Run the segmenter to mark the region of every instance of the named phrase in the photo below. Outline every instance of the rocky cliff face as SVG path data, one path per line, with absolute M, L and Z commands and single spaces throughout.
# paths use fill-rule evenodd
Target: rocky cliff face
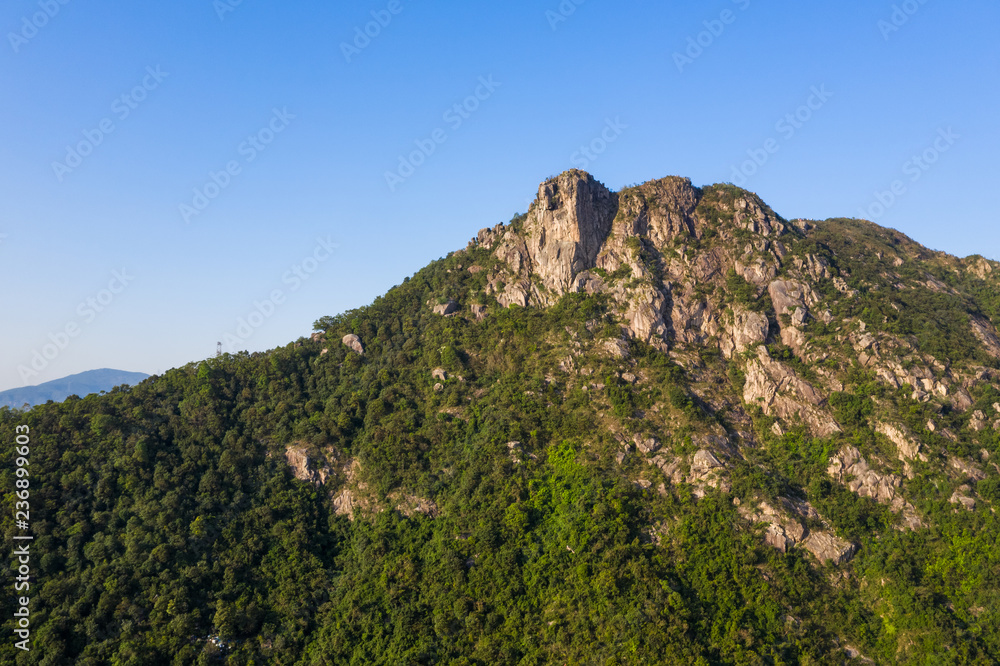
M 665 349 L 674 341 L 697 345 L 727 332 L 723 317 L 726 312 L 700 292 L 706 284 L 719 284 L 731 268 L 762 292 L 769 289 L 787 250 L 778 239 L 788 226 L 752 194 L 740 191 L 706 194 L 687 179 L 670 176 L 613 194 L 585 172 L 569 171 L 542 184 L 537 198 L 521 224 L 482 230 L 472 243 L 490 248 L 500 262 L 491 274 L 488 289 L 502 305 L 549 306 L 567 292 L 606 293 L 622 306 L 629 335 Z M 796 291 L 794 283 L 778 283 L 773 289 L 788 295 L 781 305 L 796 310 L 801 324 L 808 315 L 806 300 L 817 300 Z M 727 336 L 740 335 L 743 320 Z M 702 248 L 707 237 L 722 241 Z M 737 234 L 748 241 L 733 245 Z M 824 270 L 818 259 L 812 263 Z

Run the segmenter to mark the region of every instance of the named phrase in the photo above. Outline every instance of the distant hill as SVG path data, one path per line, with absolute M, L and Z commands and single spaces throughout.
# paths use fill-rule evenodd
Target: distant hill
M 33 406 L 45 403 L 50 400 L 59 402 L 74 394 L 81 396 L 102 391 L 108 391 L 117 386 L 124 384 L 133 385 L 150 376 L 146 374 L 105 368 L 83 372 L 34 386 L 11 389 L 0 392 L 0 407 L 20 408 L 27 404 Z

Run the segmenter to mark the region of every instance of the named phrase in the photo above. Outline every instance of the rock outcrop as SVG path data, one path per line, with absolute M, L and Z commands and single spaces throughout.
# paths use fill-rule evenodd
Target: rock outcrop
M 812 385 L 798 377 L 791 368 L 771 358 L 766 348 L 762 346 L 757 348 L 757 355 L 747 363 L 743 397 L 748 406 L 759 406 L 765 414 L 793 423 L 804 423 L 815 436 L 827 436 L 840 431 L 840 427 L 829 413 L 823 408 L 827 399 Z
M 768 286 L 768 291 L 778 317 L 782 343 L 794 350 L 799 357 L 806 357 L 806 339 L 803 328 L 810 316 L 810 308 L 820 301 L 818 295 L 806 284 L 793 280 L 774 280 Z M 786 324 L 782 321 L 782 315 L 787 315 L 790 321 Z
M 856 550 L 855 545 L 828 532 L 812 532 L 802 543 L 802 547 L 809 551 L 821 562 L 829 561 L 836 565 L 844 564 L 852 557 Z
M 584 172 L 570 171 L 540 185 L 537 199 L 528 215 L 524 230 L 528 259 L 533 274 L 540 278 L 539 300 L 550 303 L 551 299 L 569 291 L 576 275 L 596 266 L 597 257 L 610 231 L 618 206 L 617 196 Z
M 986 349 L 989 354 L 996 358 L 1000 358 L 1000 336 L 994 326 L 987 320 L 981 317 L 975 316 L 971 318 L 971 324 L 973 332 Z
M 766 544 L 782 552 L 786 552 L 796 546 L 800 546 L 813 554 L 820 562 L 831 561 L 837 565 L 847 562 L 857 550 L 855 545 L 824 530 L 809 530 L 803 521 L 820 522 L 820 516 L 811 505 L 805 502 L 782 497 L 777 507 L 765 501 L 760 502 L 754 510 L 742 506 L 739 511 L 746 519 L 756 523 L 763 523 L 767 525 L 764 538 Z
M 909 478 L 913 478 L 914 474 L 910 461 L 918 459 L 925 463 L 929 461 L 926 455 L 920 451 L 921 445 L 906 433 L 902 427 L 880 422 L 876 426 L 876 432 L 885 436 L 896 445 L 899 459 L 903 462 L 905 475 Z
M 924 526 L 912 504 L 906 501 L 899 492 L 901 481 L 900 477 L 887 473 L 880 473 L 871 468 L 858 449 L 848 444 L 831 458 L 827 471 L 829 475 L 862 497 L 869 497 L 881 503 L 889 505 L 892 510 L 900 514 L 903 526 L 909 529 L 917 529 Z
M 433 518 L 437 517 L 440 512 L 436 503 L 430 500 L 413 495 L 405 494 L 401 492 L 389 493 L 388 499 L 395 504 L 395 509 L 404 515 L 411 518 L 418 514 Z
M 950 498 L 950 503 L 960 505 L 965 509 L 970 512 L 975 510 L 976 504 L 975 499 L 970 496 L 971 491 L 971 487 L 964 484 L 956 489 Z
M 769 323 L 765 314 L 748 310 L 744 307 L 737 305 L 731 311 L 732 322 L 727 325 L 725 332 L 720 342 L 720 349 L 726 358 L 730 358 L 747 350 L 755 345 L 766 342 L 769 332 Z
M 364 349 L 360 337 L 354 334 L 348 334 L 343 337 L 342 343 L 356 353 L 360 355 L 364 355 Z
M 434 305 L 432 311 L 436 314 L 443 316 L 449 316 L 455 313 L 458 309 L 458 303 L 453 300 L 448 300 L 446 303 Z
M 301 444 L 286 446 L 285 455 L 286 462 L 291 468 L 294 477 L 299 480 L 321 485 L 325 484 L 332 472 L 326 460 L 310 457 L 308 446 Z M 334 449 L 329 449 L 327 453 L 336 460 L 336 455 Z
M 595 267 L 598 255 L 610 231 L 618 206 L 618 197 L 588 174 L 573 169 L 543 183 L 519 234 L 506 230 L 482 230 L 479 236 L 480 242 L 492 242 L 495 254 L 510 272 L 492 275 L 488 288 L 502 305 L 552 305 L 566 292 L 579 290 L 577 276 Z
M 684 459 L 661 453 L 647 459 L 648 463 L 657 467 L 663 472 L 669 482 L 673 484 L 687 483 L 693 486 L 692 492 L 695 497 L 700 498 L 704 497 L 708 488 L 714 488 L 726 492 L 730 491 L 731 485 L 725 469 L 725 464 L 712 452 L 707 449 L 699 449 L 689 460 L 686 465 Z M 689 469 L 688 473 L 684 474 L 685 465 Z M 649 447 L 648 439 L 643 446 Z
M 740 508 L 740 514 L 752 522 L 767 524 L 765 535 L 765 543 L 783 552 L 787 552 L 791 548 L 802 541 L 810 531 L 794 515 L 802 513 L 790 501 L 782 498 L 782 507 L 778 508 L 765 501 L 760 502 L 756 509 L 745 507 Z M 816 511 L 804 504 L 805 516 L 818 519 Z

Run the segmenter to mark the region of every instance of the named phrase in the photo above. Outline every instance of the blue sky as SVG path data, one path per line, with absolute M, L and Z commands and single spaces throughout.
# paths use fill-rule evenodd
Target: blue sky
M 169 3 L 86 3 L 81 0 L 10 0 L 0 13 L 0 274 L 3 279 L 0 389 L 33 384 L 101 366 L 154 373 L 214 354 L 217 340 L 229 351 L 269 349 L 306 335 L 318 317 L 365 304 L 429 262 L 464 245 L 477 231 L 525 210 L 543 178 L 580 166 L 613 189 L 667 175 L 687 175 L 697 184 L 734 181 L 756 192 L 785 217 L 867 216 L 940 251 L 1000 259 L 1000 235 L 995 197 L 1000 136 L 996 122 L 1000 92 L 999 5 L 984 0 L 907 2 L 771 3 L 749 0 L 684 3 L 513 0 L 502 3 L 433 3 L 422 0 L 281 3 L 265 0 L 179 0 Z

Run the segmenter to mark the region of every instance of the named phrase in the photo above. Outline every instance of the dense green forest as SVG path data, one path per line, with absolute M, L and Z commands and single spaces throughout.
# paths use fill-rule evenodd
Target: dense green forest
M 780 278 L 804 256 L 823 257 L 826 270 L 814 288 L 834 319 L 805 324 L 805 336 L 829 357 L 815 358 L 776 335 L 783 317 L 767 294 L 727 267 L 705 282 L 697 298 L 761 313 L 771 324 L 768 357 L 818 386 L 830 375 L 839 384 L 819 406 L 833 415 L 840 430 L 823 435 L 743 400 L 757 351 L 720 355 L 718 341 L 674 346 L 675 354 L 623 333 L 622 309 L 608 293 L 565 293 L 551 307 L 501 307 L 489 282 L 498 258 L 484 242 L 434 262 L 368 306 L 317 321 L 318 339 L 303 338 L 267 353 L 226 355 L 187 365 L 128 388 L 0 414 L 8 463 L 0 467 L 5 541 L 14 535 L 15 427 L 30 427 L 31 567 L 31 652 L 14 649 L 13 593 L 5 601 L 3 662 L 22 664 L 510 664 L 1000 664 L 1000 468 L 997 430 L 973 427 L 977 412 L 996 420 L 1000 391 L 990 375 L 997 361 L 970 331 L 970 316 L 990 320 L 998 310 L 995 282 L 949 268 L 951 260 L 922 250 L 896 265 L 870 261 L 874 245 L 886 253 L 913 242 L 859 221 L 832 220 L 785 233 Z M 934 393 L 924 401 L 909 384 L 893 386 L 838 336 L 837 321 L 910 343 L 910 366 L 932 355 L 954 372 L 987 373 L 984 381 L 966 384 L 969 403 L 960 408 Z M 829 532 L 857 546 L 849 562 L 820 561 L 803 547 L 774 548 L 765 541 L 766 523 L 746 519 L 746 507 L 788 500 L 816 508 L 805 527 Z M 898 507 L 854 492 L 828 472 L 833 456 L 849 444 L 902 480 L 898 488 L 924 525 L 903 529 Z M 696 237 L 699 253 L 725 241 L 736 188 L 704 188 L 715 214 L 697 213 L 718 231 Z M 879 425 L 889 415 L 929 454 L 903 462 Z M 721 459 L 725 483 L 695 481 L 696 452 L 706 449 Z M 308 456 L 310 473 L 325 466 L 329 479 L 298 478 L 287 457 L 293 447 Z M 671 248 L 636 247 L 637 260 L 666 267 Z M 946 289 L 892 287 L 931 276 Z M 970 461 L 976 472 L 949 473 L 951 459 Z M 950 500 L 957 491 L 977 498 L 971 511 Z M 443 317 L 432 308 L 453 298 L 459 313 Z M 361 339 L 363 355 L 340 342 L 349 333 Z M 856 293 L 847 299 L 832 284 L 835 276 Z M 653 455 L 674 456 L 680 471 L 669 469 Z M 422 500 L 422 510 L 409 510 L 400 497 Z M 351 511 L 333 499 L 351 490 Z M 658 445 L 650 452 L 635 447 L 652 437 Z M 472 316 L 472 304 L 486 306 L 485 317 Z

